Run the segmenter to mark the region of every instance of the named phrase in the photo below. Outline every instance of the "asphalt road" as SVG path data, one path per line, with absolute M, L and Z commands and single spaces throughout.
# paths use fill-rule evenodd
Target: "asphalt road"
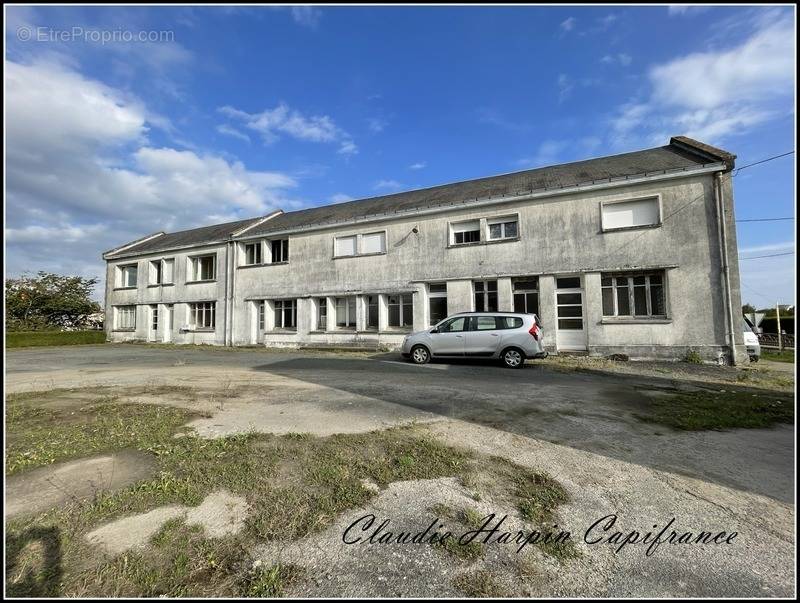
M 74 370 L 88 373 L 113 370 L 114 364 L 126 369 L 181 365 L 227 367 L 272 373 L 430 413 L 543 440 L 668 472 L 674 472 L 741 490 L 766 495 L 784 502 L 792 502 L 794 489 L 794 442 L 792 426 L 721 432 L 677 432 L 666 427 L 645 423 L 636 418 L 656 396 L 668 395 L 677 384 L 671 379 L 564 372 L 549 368 L 545 359 L 515 371 L 481 363 L 433 364 L 420 367 L 406 363 L 396 354 L 373 355 L 286 350 L 197 348 L 132 345 L 107 345 L 34 348 L 6 351 L 7 373 L 21 377 L 27 372 Z

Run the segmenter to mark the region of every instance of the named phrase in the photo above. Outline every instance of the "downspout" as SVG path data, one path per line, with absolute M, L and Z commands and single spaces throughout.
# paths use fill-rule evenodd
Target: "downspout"
M 736 366 L 735 334 L 730 281 L 730 275 L 728 253 L 727 232 L 722 191 L 722 173 L 718 172 L 714 174 L 714 192 L 717 210 L 718 226 L 718 231 L 720 239 L 722 270 L 723 270 L 727 326 L 728 326 L 728 341 L 730 352 L 731 365 Z
M 232 241 L 230 244 L 231 246 L 231 266 L 230 277 L 231 281 L 230 292 L 230 346 L 234 347 L 235 321 L 235 305 L 234 301 L 235 297 L 235 282 L 237 258 L 237 250 L 236 243 Z
M 224 335 L 224 346 L 232 346 L 233 336 L 232 338 L 233 311 L 232 296 L 234 272 L 232 265 L 233 251 L 234 242 L 230 241 L 226 243 L 226 268 L 225 291 L 225 319 L 224 324 L 225 330 Z

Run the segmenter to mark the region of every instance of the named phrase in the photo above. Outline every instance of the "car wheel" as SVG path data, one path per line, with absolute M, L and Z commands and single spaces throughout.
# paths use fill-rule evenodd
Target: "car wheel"
M 504 365 L 508 368 L 512 368 L 517 369 L 523 366 L 525 358 L 524 354 L 518 348 L 508 348 L 502 353 L 501 358 Z
M 759 356 L 751 356 L 750 359 L 751 362 L 754 363 L 758 362 L 759 358 Z
M 419 345 L 412 348 L 410 355 L 411 361 L 416 364 L 424 364 L 430 361 L 430 354 L 428 350 L 425 346 Z

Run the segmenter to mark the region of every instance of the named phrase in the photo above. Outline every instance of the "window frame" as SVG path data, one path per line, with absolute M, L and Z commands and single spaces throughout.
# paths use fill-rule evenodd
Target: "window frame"
M 202 331 L 211 332 L 216 330 L 216 301 L 207 301 L 205 302 L 193 302 L 189 303 L 189 310 L 190 325 L 193 331 Z M 205 324 L 207 315 L 210 316 L 210 327 Z M 202 325 L 198 326 L 198 316 L 202 316 Z
M 269 264 L 285 264 L 289 263 L 289 237 L 282 237 L 284 238 L 268 239 L 269 246 L 270 258 Z M 277 243 L 281 259 L 276 260 L 275 247 Z
M 326 297 L 321 298 L 317 298 L 316 302 L 317 306 L 317 330 L 323 332 L 328 330 L 328 302 Z
M 435 282 L 427 283 L 428 305 L 428 320 L 429 326 L 434 326 L 447 318 L 447 297 L 448 299 L 447 284 L 446 280 L 439 282 Z M 444 316 L 437 321 L 433 321 L 431 302 L 433 299 L 439 300 L 443 299 L 445 304 Z M 431 285 L 444 285 L 444 291 L 431 291 Z
M 357 296 L 338 296 L 334 298 L 334 325 L 335 330 L 344 331 L 357 331 Z M 339 326 L 338 321 L 339 302 L 340 300 L 344 302 L 345 318 L 345 326 Z M 350 315 L 350 310 L 352 306 L 352 318 Z
M 252 242 L 244 242 L 242 250 L 243 254 L 243 260 L 242 266 L 258 266 L 264 264 L 264 244 L 263 240 Z M 252 262 L 249 261 L 248 248 L 252 248 L 256 250 L 253 256 L 257 256 L 256 261 Z
M 475 218 L 469 219 L 448 222 L 448 230 L 449 246 L 462 246 L 475 245 L 484 242 L 484 236 L 481 218 Z M 478 241 L 468 241 L 456 242 L 456 234 L 461 234 L 467 232 L 478 232 Z M 468 224 L 471 223 L 477 223 L 477 228 L 475 229 L 460 231 L 458 232 L 454 229 L 460 225 Z
M 540 306 L 540 289 L 538 276 L 529 276 L 527 277 L 518 277 L 512 278 L 511 284 L 512 288 L 512 304 L 514 312 L 518 313 L 535 314 L 538 318 Z M 525 282 L 531 282 L 535 280 L 536 284 L 535 288 L 525 287 L 517 288 L 517 284 Z M 535 312 L 529 312 L 529 296 L 535 295 Z M 524 309 L 517 309 L 517 296 L 522 296 L 524 304 Z
M 413 329 L 414 312 L 413 307 L 413 293 L 409 292 L 386 294 L 387 321 L 386 319 L 387 329 L 392 330 L 408 331 Z M 398 324 L 395 325 L 391 324 L 392 316 L 392 307 L 397 305 L 398 315 Z M 405 314 L 407 306 L 410 310 L 410 324 L 404 324 Z M 397 304 L 393 304 L 391 300 L 394 297 L 398 298 Z
M 274 325 L 273 330 L 278 331 L 297 331 L 297 298 L 285 298 L 272 300 L 274 316 Z M 288 310 L 292 324 L 287 326 L 284 319 Z
M 486 238 L 487 242 L 493 242 L 515 240 L 519 238 L 519 214 L 511 214 L 504 216 L 499 216 L 486 219 Z M 496 238 L 491 236 L 491 226 L 498 224 L 501 226 L 501 236 Z M 506 235 L 506 225 L 513 222 L 516 226 L 516 233 L 512 236 Z
M 364 232 L 342 234 L 333 236 L 333 259 L 349 258 L 356 257 L 368 257 L 373 256 L 386 255 L 388 250 L 388 229 L 378 229 Z M 365 252 L 363 249 L 363 237 L 378 234 L 382 235 L 383 250 L 376 252 Z M 354 238 L 354 254 L 338 254 L 338 247 L 337 242 L 341 239 L 348 239 Z
M 600 222 L 601 232 L 612 232 L 639 229 L 659 228 L 663 223 L 663 205 L 661 192 L 651 194 L 628 198 L 618 198 L 600 201 L 599 209 L 600 211 Z M 605 220 L 604 209 L 609 206 L 653 200 L 656 201 L 658 209 L 658 217 L 657 222 L 653 223 L 618 227 L 606 227 Z
M 135 331 L 136 327 L 136 305 L 132 304 L 126 304 L 122 305 L 114 306 L 114 331 Z M 124 313 L 132 318 L 131 326 L 122 326 L 120 323 L 120 319 Z
M 216 282 L 217 278 L 217 252 L 212 253 L 208 253 L 195 255 L 188 257 L 190 268 L 190 275 L 191 279 L 186 282 L 191 283 Z M 201 274 L 201 266 L 200 261 L 206 258 L 212 258 L 212 264 L 211 264 L 213 272 L 212 278 L 200 278 Z
M 499 312 L 499 302 L 498 279 L 476 279 L 472 281 L 474 311 L 481 312 Z M 490 293 L 494 293 L 495 297 L 495 308 L 489 308 L 489 297 Z M 478 311 L 478 296 L 480 293 L 483 297 L 484 308 Z M 490 290 L 488 287 L 488 283 L 494 283 L 494 290 Z M 481 291 L 478 290 L 477 285 L 480 282 L 483 286 Z
M 601 315 L 604 320 L 629 320 L 633 321 L 644 320 L 669 320 L 669 314 L 667 288 L 667 274 L 665 270 L 651 270 L 647 271 L 613 272 L 601 273 Z M 634 283 L 636 277 L 645 277 L 645 292 L 646 314 L 636 314 L 636 287 L 643 287 Z M 664 310 L 664 314 L 653 314 L 652 289 L 653 285 L 661 288 L 661 300 Z M 627 289 L 627 299 L 629 314 L 619 314 L 619 289 Z M 607 289 L 611 291 L 614 314 L 606 314 L 604 294 Z M 652 285 L 651 280 L 653 276 L 661 277 L 661 283 Z M 625 287 L 620 287 L 617 279 L 626 279 Z M 603 285 L 603 281 L 607 278 L 611 279 L 611 285 Z
M 138 287 L 138 261 L 133 263 L 123 264 L 117 266 L 119 275 L 119 282 L 118 289 L 134 289 Z M 134 284 L 132 285 L 127 284 L 126 274 L 129 269 L 135 270 L 135 275 Z

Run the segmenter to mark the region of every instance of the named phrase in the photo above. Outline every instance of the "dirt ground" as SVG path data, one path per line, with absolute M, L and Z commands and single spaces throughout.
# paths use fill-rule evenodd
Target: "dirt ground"
M 509 527 L 514 525 L 514 510 L 504 506 L 500 493 L 475 501 L 458 481 L 443 479 L 394 482 L 366 506 L 342 515 L 328 529 L 282 547 L 265 544 L 254 553 L 262 564 L 286 563 L 301 568 L 303 578 L 292 582 L 285 594 L 299 596 L 458 596 L 470 591 L 453 584 L 480 584 L 477 593 L 524 596 L 792 596 L 794 585 L 794 434 L 792 426 L 726 431 L 679 432 L 637 421 L 636 410 L 658 396 L 699 387 L 728 387 L 753 380 L 710 368 L 692 369 L 689 375 L 663 364 L 617 370 L 537 364 L 516 372 L 475 365 L 408 366 L 387 355 L 201 350 L 124 346 L 86 346 L 81 355 L 62 349 L 9 352 L 6 387 L 11 392 L 64 388 L 109 387 L 124 401 L 175 406 L 202 414 L 187 425 L 203 437 L 212 438 L 244 432 L 334 434 L 364 432 L 412 423 L 447 444 L 497 456 L 554 477 L 569 492 L 570 501 L 558 509 L 557 525 L 570 531 L 580 555 L 559 561 L 532 550 L 521 556 L 505 545 L 490 545 L 478 560 L 455 559 L 429 547 L 343 544 L 342 532 L 356 519 L 372 512 L 410 530 L 424 529 L 436 504 L 473 508 L 477 513 L 509 514 Z M 25 472 L 7 480 L 7 514 L 30 512 L 88 493 L 100 483 L 107 490 L 135 481 L 148 466 L 125 454 L 94 457 Z M 584 543 L 583 534 L 592 523 L 612 513 L 618 516 L 617 529 L 645 532 L 674 518 L 681 531 L 738 532 L 737 539 L 729 546 L 662 546 L 650 557 L 639 543 L 616 553 L 610 545 Z

